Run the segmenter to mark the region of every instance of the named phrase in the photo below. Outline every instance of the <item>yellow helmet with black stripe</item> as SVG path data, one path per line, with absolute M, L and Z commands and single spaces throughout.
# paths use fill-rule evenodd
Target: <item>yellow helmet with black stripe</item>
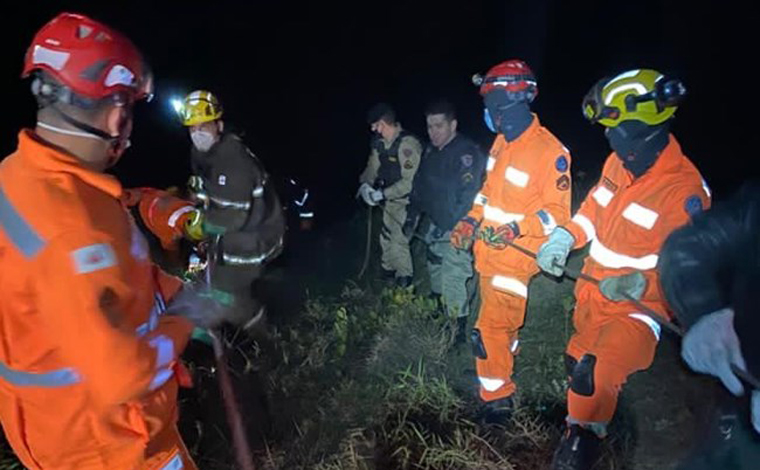
M 623 121 L 632 120 L 638 120 L 650 125 L 657 125 L 671 118 L 674 114 L 680 102 L 687 92 L 683 84 L 679 79 L 667 77 L 657 71 L 649 69 L 637 69 L 622 73 L 614 78 L 605 78 L 596 83 L 584 98 L 582 105 L 583 114 L 590 121 L 608 127 L 614 127 Z

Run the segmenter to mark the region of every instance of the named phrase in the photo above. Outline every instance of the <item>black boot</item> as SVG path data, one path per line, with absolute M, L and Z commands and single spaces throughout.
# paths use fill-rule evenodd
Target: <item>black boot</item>
M 397 287 L 406 288 L 412 285 L 412 276 L 400 276 L 396 278 L 396 285 Z
M 601 440 L 593 431 L 585 429 L 576 423 L 568 426 L 563 435 L 555 452 L 552 463 L 551 470 L 590 470 L 596 462 L 598 458 Z
M 484 423 L 488 424 L 505 426 L 511 417 L 514 409 L 514 403 L 512 397 L 511 396 L 491 401 L 486 403 L 483 418 Z
M 454 343 L 455 346 L 462 345 L 466 342 L 467 334 L 467 329 L 468 317 L 464 316 L 460 316 L 462 317 L 457 317 L 456 321 L 457 325 L 457 330 Z
M 395 271 L 391 270 L 387 270 L 383 268 L 381 268 L 380 275 L 380 280 L 385 282 L 389 282 L 394 281 L 395 277 Z

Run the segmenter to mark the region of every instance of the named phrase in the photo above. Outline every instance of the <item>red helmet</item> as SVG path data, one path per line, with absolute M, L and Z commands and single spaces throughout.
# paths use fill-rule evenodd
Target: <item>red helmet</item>
M 533 73 L 526 63 L 520 60 L 512 59 L 499 64 L 491 68 L 484 77 L 477 75 L 473 78 L 473 82 L 480 87 L 480 94 L 484 96 L 495 89 L 504 88 L 509 93 L 513 93 L 517 95 L 515 99 L 531 101 L 536 97 L 538 93 L 537 83 Z
M 118 32 L 83 15 L 68 13 L 61 13 L 38 31 L 26 53 L 22 77 L 26 77 L 36 71 L 44 71 L 66 89 L 64 93 L 57 93 L 58 97 L 67 96 L 72 92 L 76 95 L 91 100 L 97 100 L 114 95 L 133 101 L 152 97 L 152 76 L 140 53 L 130 40 Z

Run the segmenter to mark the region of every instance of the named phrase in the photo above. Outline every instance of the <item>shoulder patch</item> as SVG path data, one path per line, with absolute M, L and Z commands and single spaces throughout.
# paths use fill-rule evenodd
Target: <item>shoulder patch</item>
M 565 174 L 561 176 L 556 180 L 556 188 L 562 191 L 568 190 L 570 186 L 570 178 Z
M 403 154 L 406 158 L 410 158 L 411 157 L 413 152 L 412 149 L 408 148 L 405 148 L 403 152 Z
M 685 209 L 688 214 L 692 216 L 702 211 L 703 205 L 700 197 L 696 195 L 692 195 L 686 199 L 685 204 Z
M 74 263 L 75 269 L 78 274 L 85 274 L 115 266 L 117 263 L 115 254 L 110 244 L 104 243 L 100 243 L 77 249 L 70 253 Z
M 412 161 L 411 160 L 407 160 L 404 164 L 404 168 L 408 170 L 414 168 L 414 165 Z
M 568 160 L 567 159 L 565 155 L 561 155 L 556 159 L 555 163 L 555 167 L 558 171 L 563 173 L 567 171 L 569 166 Z
M 461 161 L 463 166 L 467 167 L 471 167 L 473 163 L 474 159 L 473 155 L 469 154 L 466 154 L 461 156 Z

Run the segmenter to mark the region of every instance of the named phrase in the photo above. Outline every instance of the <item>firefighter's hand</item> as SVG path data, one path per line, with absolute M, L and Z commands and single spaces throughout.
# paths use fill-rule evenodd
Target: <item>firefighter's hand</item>
M 508 244 L 514 241 L 519 235 L 519 227 L 516 222 L 512 222 L 495 228 L 493 227 L 488 227 L 480 232 L 481 239 L 490 247 L 498 250 L 502 250 L 506 248 Z
M 471 217 L 465 217 L 458 222 L 451 232 L 450 241 L 453 247 L 457 249 L 468 251 L 471 249 L 474 242 L 479 224 L 480 223 Z
M 647 282 L 644 274 L 639 271 L 634 271 L 632 273 L 620 276 L 612 276 L 602 279 L 599 284 L 599 289 L 606 298 L 615 302 L 632 299 L 636 300 L 640 300 L 646 290 Z
M 204 218 L 202 212 L 199 210 L 195 210 L 190 217 L 188 217 L 183 228 L 185 236 L 191 241 L 196 242 L 203 240 L 205 236 L 203 229 L 203 222 Z
M 231 306 L 224 298 L 220 298 L 213 290 L 204 285 L 200 285 L 186 284 L 180 292 L 172 299 L 165 312 L 166 315 L 175 315 L 185 317 L 199 328 L 213 328 L 218 326 L 230 316 Z
M 567 261 L 567 258 L 575 242 L 574 236 L 562 227 L 558 227 L 553 230 L 548 239 L 540 248 L 537 254 L 536 261 L 540 269 L 548 273 L 558 277 L 563 275 L 563 269 Z
M 692 326 L 683 338 L 681 355 L 685 362 L 694 370 L 698 372 L 712 375 L 720 379 L 725 387 L 733 394 L 737 396 L 742 395 L 744 391 L 743 385 L 735 374 L 731 370 L 731 364 L 746 370 L 746 364 L 742 355 L 739 339 L 734 328 L 734 311 L 730 308 L 725 308 L 703 317 Z

